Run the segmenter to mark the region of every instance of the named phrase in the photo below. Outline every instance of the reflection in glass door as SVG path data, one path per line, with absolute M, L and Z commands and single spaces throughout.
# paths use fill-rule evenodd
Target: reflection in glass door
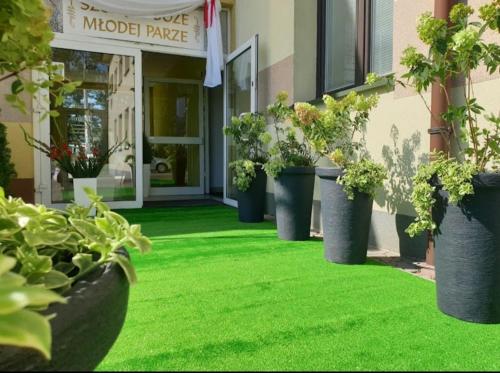
M 253 38 L 238 48 L 228 57 L 225 70 L 224 94 L 225 120 L 225 125 L 229 124 L 232 117 L 240 115 L 247 112 L 255 112 L 257 108 L 257 56 L 258 34 L 253 37 Z M 233 183 L 233 171 L 229 168 L 229 164 L 235 160 L 237 152 L 231 137 L 224 136 L 225 143 L 224 182 L 224 202 L 233 206 L 237 206 L 236 197 L 236 189 Z
M 146 113 L 146 134 L 152 147 L 153 159 L 151 163 L 151 176 L 150 181 L 151 195 L 158 196 L 204 194 L 203 125 L 202 105 L 203 101 L 201 81 L 151 79 L 145 81 Z
M 69 45 L 61 41 L 61 46 L 52 48 L 53 63 L 57 65 L 62 75 L 68 80 L 82 82 L 75 91 L 65 94 L 61 106 L 55 106 L 53 96 L 50 100 L 50 109 L 57 111 L 58 116 L 50 118 L 50 127 L 40 121 L 43 142 L 45 137 L 50 139 L 51 146 L 63 146 L 75 157 L 86 159 L 94 157 L 118 143 L 122 144 L 109 160 L 97 178 L 97 192 L 114 208 L 139 206 L 142 202 L 137 192 L 136 153 L 136 130 L 135 105 L 140 95 L 134 91 L 137 86 L 136 65 L 137 53 L 119 48 L 115 54 L 108 48 L 95 47 L 95 51 L 84 50 L 87 46 L 77 49 L 77 43 Z M 41 182 L 42 202 L 48 205 L 59 207 L 74 200 L 73 185 L 73 176 L 60 169 L 56 163 L 44 157 L 41 160 Z

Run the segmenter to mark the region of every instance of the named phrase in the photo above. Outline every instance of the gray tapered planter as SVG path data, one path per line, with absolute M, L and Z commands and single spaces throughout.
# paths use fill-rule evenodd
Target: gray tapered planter
M 370 225 L 372 212 L 373 200 L 371 196 L 365 193 L 356 192 L 353 200 L 349 200 L 341 185 L 337 184 L 337 179 L 342 173 L 342 169 L 328 168 L 317 168 L 316 172 L 320 179 L 321 205 L 321 210 L 324 246 L 324 255 L 326 260 L 341 264 L 361 264 L 366 262 Z
M 126 315 L 129 291 L 129 284 L 121 268 L 116 264 L 109 264 L 93 272 L 83 280 L 79 281 L 68 293 L 64 294 L 68 299 L 68 304 L 52 304 L 44 313 L 48 315 L 53 314 L 58 315 L 50 321 L 52 329 L 52 359 L 48 362 L 38 353 L 33 350 L 6 346 L 0 347 L 0 367 L 2 371 L 93 371 L 109 351 L 121 331 Z
M 262 222 L 264 219 L 265 206 L 266 194 L 267 176 L 261 166 L 256 166 L 256 176 L 252 182 L 248 190 L 244 192 L 238 190 L 237 194 L 239 219 L 241 222 L 250 223 Z
M 500 174 L 481 174 L 473 178 L 475 194 L 464 198 L 458 206 L 448 203 L 448 194 L 440 189 L 437 195 L 437 201 L 433 210 L 433 216 L 438 226 L 435 233 L 435 264 L 438 307 L 442 312 L 462 320 L 479 323 L 500 323 Z
M 276 210 L 276 219 L 279 238 L 284 240 L 297 241 L 309 240 L 310 236 L 311 215 L 314 189 L 315 173 L 314 167 L 290 167 L 283 170 L 275 180 L 275 186 L 274 195 Z

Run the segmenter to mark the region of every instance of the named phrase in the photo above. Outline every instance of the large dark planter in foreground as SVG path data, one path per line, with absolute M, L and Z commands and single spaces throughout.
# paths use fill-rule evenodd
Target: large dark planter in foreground
M 267 176 L 261 166 L 255 167 L 256 177 L 252 182 L 248 190 L 244 192 L 237 190 L 239 220 L 242 222 L 251 223 L 262 222 L 264 219 L 266 192 Z
M 337 179 L 342 174 L 342 169 L 326 168 L 318 168 L 316 172 L 320 179 L 321 205 L 322 224 L 323 230 L 325 255 L 325 259 L 331 262 L 343 264 L 363 264 L 366 260 L 369 234 L 373 202 L 371 196 L 365 193 L 356 192 L 353 200 L 349 200 L 341 185 L 337 184 Z
M 109 264 L 91 273 L 83 280 L 79 282 L 65 295 L 68 299 L 68 304 L 53 304 L 43 313 L 58 315 L 50 321 L 52 328 L 52 361 L 46 361 L 40 354 L 33 350 L 13 347 L 0 347 L 0 370 L 5 371 L 93 371 L 109 351 L 119 334 L 124 322 L 127 309 L 129 290 L 129 285 L 125 275 L 120 267 L 115 264 Z
M 435 233 L 435 264 L 438 307 L 442 312 L 462 320 L 479 323 L 500 323 L 500 174 L 480 174 L 473 179 L 475 194 L 464 198 L 458 206 L 448 204 L 448 194 L 439 189 L 433 214 L 434 219 L 438 226 Z
M 315 171 L 314 167 L 290 167 L 283 170 L 275 181 L 275 189 L 274 194 L 276 210 L 276 216 L 278 235 L 280 239 L 295 241 L 309 240 L 310 236 L 311 215 L 314 189 Z

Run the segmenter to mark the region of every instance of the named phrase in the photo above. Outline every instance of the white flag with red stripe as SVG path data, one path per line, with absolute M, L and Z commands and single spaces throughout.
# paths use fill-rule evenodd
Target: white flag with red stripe
M 221 32 L 220 15 L 221 6 L 219 0 L 205 0 L 205 25 L 207 32 L 207 56 L 206 73 L 204 85 L 207 87 L 215 87 L 222 84 L 221 70 L 224 68 L 222 38 Z

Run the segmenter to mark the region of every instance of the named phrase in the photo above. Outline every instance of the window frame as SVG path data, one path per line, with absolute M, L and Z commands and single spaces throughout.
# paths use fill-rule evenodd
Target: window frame
M 356 0 L 356 18 L 357 22 L 356 29 L 355 62 L 355 80 L 354 84 L 327 91 L 326 88 L 326 44 L 327 40 L 326 29 L 326 14 L 327 0 L 317 0 L 317 61 L 316 94 L 317 98 L 321 98 L 323 94 L 333 94 L 365 85 L 365 79 L 371 68 L 371 50 L 372 16 L 372 0 Z

